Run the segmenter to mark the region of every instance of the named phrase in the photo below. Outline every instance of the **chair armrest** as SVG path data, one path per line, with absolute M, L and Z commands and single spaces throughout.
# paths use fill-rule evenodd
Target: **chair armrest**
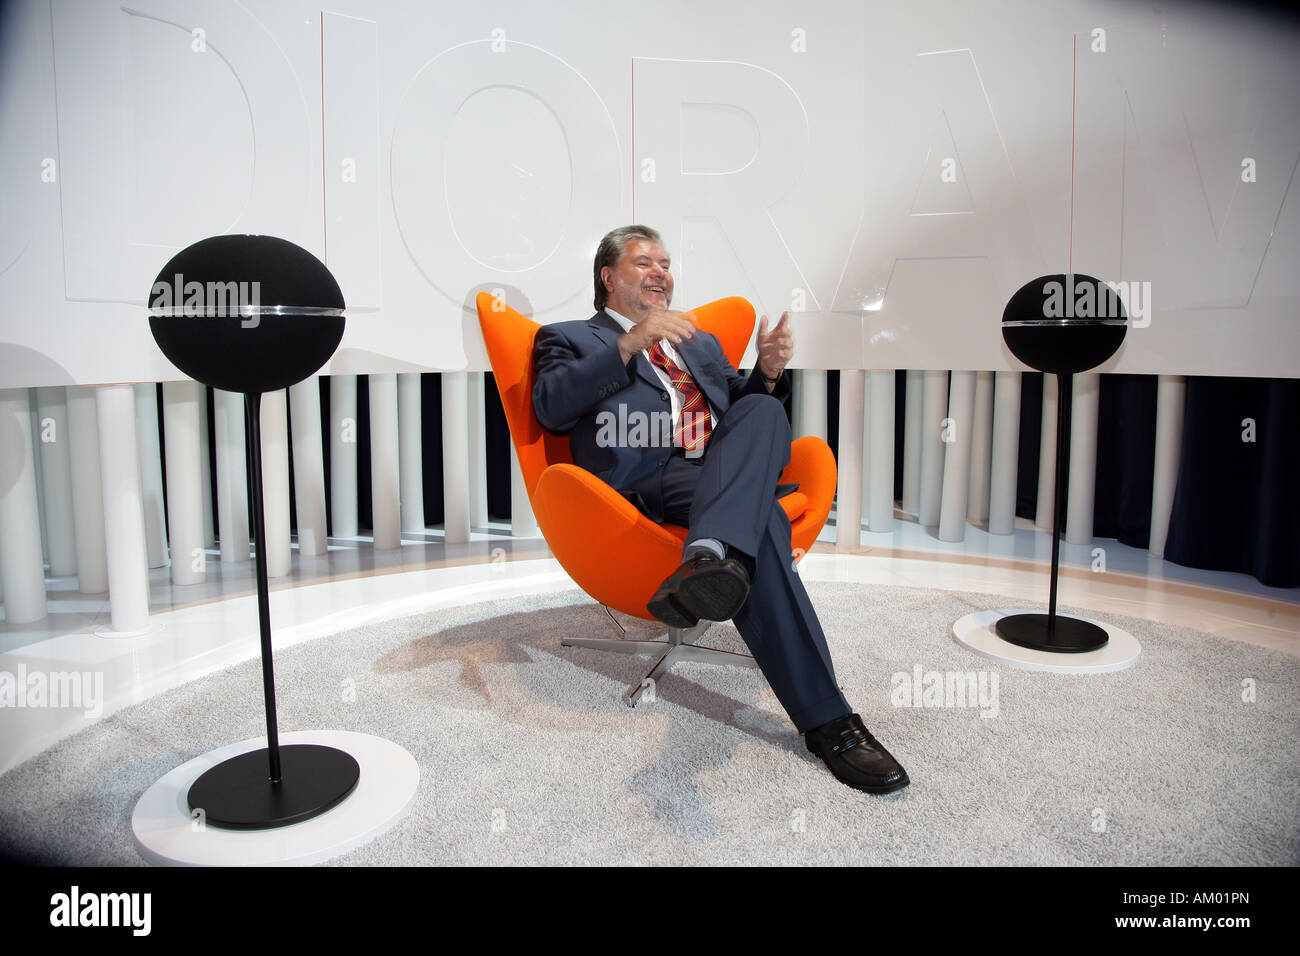
M 805 436 L 791 443 L 791 459 L 781 475 L 780 482 L 798 482 L 798 490 L 807 496 L 809 509 L 827 516 L 835 493 L 837 481 L 837 465 L 829 445 L 821 438 L 814 436 Z

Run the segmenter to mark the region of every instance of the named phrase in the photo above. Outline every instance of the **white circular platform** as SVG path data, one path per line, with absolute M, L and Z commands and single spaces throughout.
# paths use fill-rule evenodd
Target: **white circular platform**
M 263 831 L 238 831 L 209 826 L 192 817 L 186 799 L 190 785 L 203 773 L 224 760 L 268 745 L 265 737 L 238 742 L 194 758 L 161 778 L 141 796 L 132 813 L 132 831 L 137 848 L 148 861 L 157 865 L 235 866 L 242 865 L 306 865 L 321 862 L 367 843 L 388 830 L 407 814 L 419 782 L 419 765 L 405 749 L 383 738 L 348 731 L 304 731 L 280 735 L 280 744 L 319 744 L 338 748 L 353 756 L 361 767 L 357 788 L 334 809 L 301 823 Z
M 1025 613 L 1045 614 L 1041 609 L 999 609 L 976 612 L 960 618 L 952 625 L 952 635 L 957 642 L 978 654 L 1016 668 L 1064 673 L 1101 673 L 1122 670 L 1134 664 L 1141 655 L 1141 644 L 1128 632 L 1111 624 L 1085 617 L 1079 617 L 1101 628 L 1109 635 L 1109 642 L 1098 650 L 1079 653 L 1054 653 L 1034 650 L 1009 643 L 998 636 L 995 630 L 996 622 L 1006 616 Z

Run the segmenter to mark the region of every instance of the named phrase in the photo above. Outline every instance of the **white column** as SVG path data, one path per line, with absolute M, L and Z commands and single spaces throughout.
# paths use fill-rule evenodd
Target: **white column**
M 485 375 L 481 372 L 469 372 L 468 378 L 469 454 L 469 519 L 471 528 L 486 529 L 489 521 L 487 493 L 487 477 Z
M 863 370 L 863 388 L 861 452 L 860 467 L 861 484 L 860 519 L 869 524 L 869 517 L 871 513 L 870 495 L 871 455 L 872 450 L 871 421 L 871 407 L 870 370 Z
M 202 504 L 201 459 L 199 441 L 201 386 L 193 381 L 165 382 L 163 386 L 164 405 L 163 416 L 166 472 L 167 509 L 172 582 L 177 585 L 201 583 L 207 579 Z
M 292 568 L 289 463 L 289 450 L 286 389 L 262 394 L 260 416 L 264 512 L 265 516 L 267 572 L 268 578 L 288 575 Z
M 293 490 L 296 512 L 298 546 L 300 555 L 324 554 L 327 550 L 327 534 L 323 450 L 320 419 L 319 377 L 313 375 L 289 388 L 293 453 Z
M 230 563 L 250 560 L 250 520 L 248 494 L 245 415 L 245 400 L 244 395 L 217 389 L 214 393 L 214 418 L 217 460 L 217 493 L 219 536 L 222 562 Z
M 840 371 L 838 461 L 838 479 L 836 499 L 836 548 L 841 551 L 858 549 L 861 543 L 862 451 L 866 375 L 863 370 L 845 369 Z
M 1058 376 L 1044 372 L 1043 379 L 1037 500 L 1035 522 L 1036 527 L 1051 531 L 1054 525 L 1053 516 L 1056 446 Z
M 1093 540 L 1097 440 L 1100 376 L 1097 372 L 1073 375 L 1073 397 L 1071 409 L 1069 480 L 1066 526 L 1064 533 L 1065 540 L 1073 544 L 1090 544 Z
M 3 582 L 6 621 L 10 626 L 39 620 L 47 615 L 43 559 L 41 550 L 29 396 L 26 388 L 0 390 L 0 578 Z
M 872 447 L 869 459 L 870 469 L 867 473 L 870 490 L 869 496 L 868 527 L 873 532 L 889 532 L 893 530 L 894 508 L 895 382 L 895 372 L 891 370 L 873 370 L 868 373 L 870 429 Z
M 121 632 L 143 631 L 148 625 L 149 605 L 148 555 L 146 545 L 135 424 L 135 391 L 131 384 L 101 386 L 96 390 L 105 528 L 108 553 L 108 583 L 112 629 Z
M 72 484 L 79 590 L 86 594 L 106 593 L 108 587 L 107 568 L 96 400 L 93 388 L 81 386 L 67 386 L 67 402 L 70 448 L 70 469 Z
M 162 468 L 156 383 L 144 383 L 134 385 L 137 447 L 141 480 L 141 495 L 149 568 L 167 567 L 169 560 L 167 549 Z
M 923 429 L 922 414 L 923 407 L 924 373 L 920 370 L 908 370 L 906 374 L 904 426 L 903 496 L 900 509 L 906 514 L 917 515 L 919 511 L 921 476 L 921 453 Z
M 1157 406 L 1151 524 L 1149 550 L 1151 555 L 1162 558 L 1164 554 L 1177 480 L 1184 422 L 1186 397 L 1186 376 L 1162 376 L 1158 378 Z
M 1020 411 L 1021 372 L 997 372 L 995 380 L 989 518 L 989 532 L 995 534 L 1013 534 L 1015 529 L 1017 490 Z
M 372 522 L 375 550 L 397 549 L 401 545 L 399 504 L 400 496 L 398 415 L 396 375 L 390 373 L 369 375 L 369 388 Z
M 828 435 L 827 402 L 828 380 L 827 371 L 820 369 L 798 369 L 795 376 L 796 386 L 793 397 L 795 421 L 794 437 L 814 436 L 826 439 Z
M 964 540 L 969 496 L 971 451 L 975 426 L 974 410 L 975 400 L 975 372 L 962 370 L 952 372 L 948 417 L 950 421 L 948 430 L 951 440 L 945 443 L 940 516 L 938 536 L 940 540 L 954 542 Z
M 975 376 L 973 427 L 971 438 L 970 478 L 968 512 L 967 516 L 970 521 L 977 524 L 985 522 L 989 516 L 990 494 L 990 462 L 991 452 L 994 372 L 988 371 L 978 371 Z
M 945 445 L 942 439 L 944 419 L 948 417 L 948 375 L 947 371 L 925 370 L 924 375 L 922 407 L 921 474 L 918 513 L 918 523 L 925 528 L 936 527 L 940 521 Z
M 357 445 L 357 377 L 353 375 L 331 375 L 330 380 L 330 410 L 331 482 L 331 515 L 333 535 L 337 537 L 355 537 L 358 532 Z
M 510 447 L 511 473 L 511 536 L 518 538 L 528 538 L 538 536 L 538 527 L 535 515 L 532 509 L 521 467 L 512 441 Z
M 424 517 L 421 387 L 421 375 L 417 373 L 402 373 L 397 376 L 399 432 L 399 453 L 400 519 L 402 532 L 423 533 L 426 527 Z
M 468 380 L 465 372 L 444 372 L 441 376 L 442 416 L 442 459 L 445 539 L 447 543 L 463 543 L 469 541 L 470 523 L 468 445 Z
M 200 385 L 198 396 L 199 425 L 198 432 L 198 443 L 200 459 L 201 500 L 203 525 L 203 540 L 205 548 L 213 548 L 216 544 L 216 532 L 213 507 L 211 453 L 209 446 L 209 419 L 207 405 L 208 386 Z
M 66 389 L 62 386 L 37 388 L 38 430 L 36 437 L 42 464 L 41 478 L 44 485 L 43 504 L 45 520 L 46 548 L 52 577 L 64 577 L 76 574 L 76 543 L 73 515 L 70 463 L 70 446 L 67 415 Z
M 32 387 L 27 389 L 29 414 L 29 432 L 32 442 L 31 453 L 37 497 L 37 513 L 41 544 L 43 565 L 49 561 L 49 536 L 46 517 L 46 507 L 43 470 L 43 456 L 41 450 L 41 423 L 38 412 L 39 408 L 38 388 Z

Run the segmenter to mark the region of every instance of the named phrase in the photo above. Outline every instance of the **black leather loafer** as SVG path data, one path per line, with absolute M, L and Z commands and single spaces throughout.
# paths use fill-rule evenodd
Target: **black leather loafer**
M 710 554 L 696 556 L 685 562 L 662 583 L 647 605 L 647 611 L 658 620 L 672 627 L 683 628 L 694 627 L 700 620 L 729 621 L 742 607 L 747 597 L 750 584 L 749 576 L 743 565 L 735 559 L 720 559 Z
M 823 759 L 835 777 L 848 786 L 871 793 L 886 793 L 906 787 L 910 782 L 907 773 L 893 757 L 870 733 L 864 725 L 859 715 L 855 713 L 828 723 L 805 734 L 808 749 Z

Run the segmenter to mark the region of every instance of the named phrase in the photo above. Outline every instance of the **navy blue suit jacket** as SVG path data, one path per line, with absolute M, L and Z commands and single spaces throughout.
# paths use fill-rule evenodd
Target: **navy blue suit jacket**
M 639 507 L 654 520 L 663 520 L 662 502 L 647 494 L 645 478 L 664 466 L 674 450 L 669 442 L 652 439 L 644 443 L 609 442 L 609 423 L 635 422 L 638 417 L 654 422 L 656 413 L 671 415 L 671 400 L 649 360 L 640 351 L 625 365 L 617 344 L 623 329 L 603 310 L 588 320 L 557 323 L 540 328 L 535 339 L 533 405 L 538 422 L 551 433 L 568 434 L 574 463 L 590 471 L 619 491 L 638 484 Z M 757 368 L 744 377 L 729 363 L 715 335 L 699 332 L 691 339 L 674 347 L 712 408 L 721 418 L 735 400 L 749 394 L 769 394 Z M 790 398 L 789 376 L 782 376 L 771 394 L 784 403 Z

